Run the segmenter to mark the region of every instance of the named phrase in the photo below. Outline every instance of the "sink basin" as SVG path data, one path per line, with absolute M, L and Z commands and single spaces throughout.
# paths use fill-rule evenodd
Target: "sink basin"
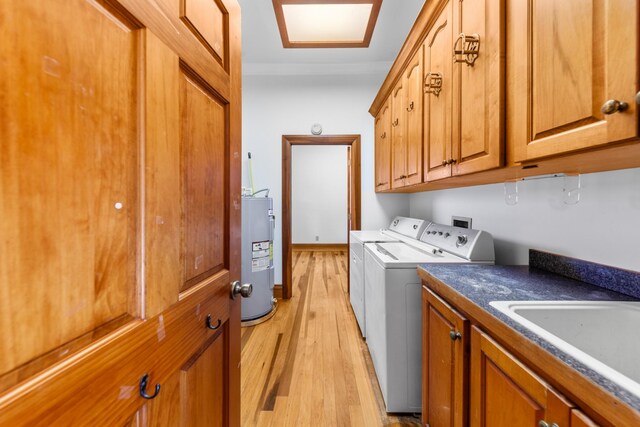
M 582 301 L 494 301 L 489 304 L 566 353 L 640 398 L 640 365 L 638 361 L 640 357 L 640 302 Z

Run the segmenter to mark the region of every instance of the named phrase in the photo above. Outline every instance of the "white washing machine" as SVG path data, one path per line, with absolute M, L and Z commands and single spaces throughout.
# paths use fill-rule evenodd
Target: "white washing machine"
M 425 263 L 494 263 L 494 253 L 493 240 L 490 234 L 480 231 L 431 223 L 427 228 L 419 241 L 407 242 L 365 243 L 365 277 L 367 342 L 386 407 L 387 412 L 421 412 L 422 357 L 421 350 L 421 282 L 417 274 L 417 265 Z
M 350 299 L 351 304 L 363 337 L 366 337 L 365 312 L 364 259 L 364 243 L 401 241 L 403 239 L 417 239 L 422 233 L 426 227 L 431 222 L 423 220 L 397 216 L 390 224 L 389 229 L 365 231 L 350 231 L 350 250 L 349 267 L 350 275 L 349 279 Z

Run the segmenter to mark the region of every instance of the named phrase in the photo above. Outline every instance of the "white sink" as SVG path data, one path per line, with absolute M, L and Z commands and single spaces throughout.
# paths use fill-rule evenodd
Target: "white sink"
M 640 302 L 578 301 L 494 301 L 489 304 L 571 356 L 632 393 L 640 398 L 640 321 Z

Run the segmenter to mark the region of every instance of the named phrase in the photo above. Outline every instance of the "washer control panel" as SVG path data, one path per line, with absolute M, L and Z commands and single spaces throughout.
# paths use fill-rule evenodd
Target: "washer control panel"
M 490 234 L 479 230 L 458 227 L 434 223 L 430 223 L 426 228 L 420 239 L 421 241 L 450 253 L 454 254 L 469 260 L 488 261 L 493 261 L 495 257 L 493 244 L 493 240 Z

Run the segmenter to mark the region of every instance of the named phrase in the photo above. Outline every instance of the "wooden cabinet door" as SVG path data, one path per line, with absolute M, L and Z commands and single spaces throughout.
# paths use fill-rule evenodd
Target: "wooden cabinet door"
M 452 6 L 451 1 L 447 1 L 441 13 L 428 34 L 424 46 L 424 75 L 423 79 L 424 97 L 423 107 L 424 111 L 424 182 L 432 181 L 451 176 L 451 163 L 449 162 L 452 158 L 451 148 L 452 106 L 452 61 L 451 57 L 452 45 Z
M 389 98 L 387 100 L 378 114 L 375 120 L 375 191 L 383 191 L 391 188 L 391 144 L 390 119 L 391 113 Z
M 638 2 L 634 0 L 612 0 L 608 1 L 586 0 L 563 2 L 551 0 L 536 1 L 507 0 L 507 60 L 509 65 L 507 72 L 507 139 L 513 151 L 513 160 L 518 162 L 601 145 L 634 137 L 638 131 L 637 105 L 633 102 L 637 89 L 638 63 Z M 606 115 L 601 112 L 601 106 L 609 99 L 628 103 L 627 111 Z
M 0 208 L 2 237 L 0 244 L 0 333 L 0 425 L 122 425 L 140 422 L 149 403 L 138 393 L 142 374 L 150 374 L 149 393 L 158 382 L 161 394 L 169 396 L 174 375 L 207 343 L 201 357 L 210 371 L 197 370 L 215 388 L 189 397 L 208 400 L 192 404 L 228 425 L 239 425 L 240 302 L 229 298 L 230 281 L 240 279 L 240 11 L 236 0 L 176 0 L 170 9 L 147 0 L 40 2 L 9 1 L 0 3 L 3 33 L 0 43 L 0 94 L 8 108 L 0 120 Z M 204 317 L 215 312 L 221 339 L 214 345 Z
M 462 316 L 428 289 L 423 288 L 423 389 L 422 420 L 423 424 L 433 427 L 462 427 L 467 425 L 468 415 L 467 395 L 468 387 L 468 369 L 469 321 Z
M 504 148 L 503 134 L 504 114 L 504 13 L 503 0 L 482 0 L 473 2 L 463 1 L 455 3 L 453 16 L 454 44 L 452 54 L 454 58 L 453 71 L 453 102 L 452 145 L 453 175 L 461 175 L 496 168 L 503 164 Z M 455 52 L 476 50 L 477 54 L 464 54 Z M 477 36 L 478 44 L 473 40 Z
M 473 327 L 471 334 L 471 420 L 470 425 L 474 427 L 486 426 L 491 427 L 536 426 L 542 420 L 549 424 L 569 425 L 571 406 L 541 379 L 479 329 Z
M 411 185 L 421 183 L 423 178 L 422 166 L 423 158 L 423 124 L 422 105 L 423 99 L 422 68 L 422 49 L 419 50 L 410 62 L 404 74 L 406 90 L 406 99 L 405 103 L 406 117 L 406 174 L 405 185 Z
M 406 170 L 406 162 L 407 152 L 405 135 L 406 129 L 406 112 L 404 104 L 405 100 L 405 82 L 401 79 L 392 92 L 391 97 L 391 148 L 392 170 L 392 188 L 399 188 L 405 186 Z

